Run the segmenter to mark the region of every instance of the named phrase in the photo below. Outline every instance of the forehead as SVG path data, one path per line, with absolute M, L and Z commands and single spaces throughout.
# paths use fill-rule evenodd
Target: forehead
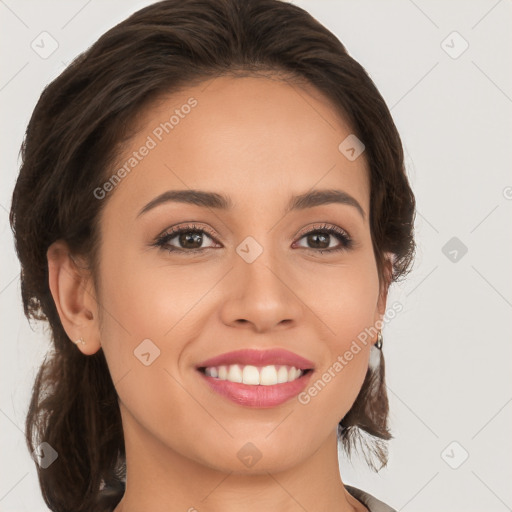
M 215 191 L 231 197 L 236 208 L 243 208 L 256 201 L 271 208 L 284 204 L 292 194 L 300 194 L 315 188 L 340 188 L 356 197 L 367 213 L 369 204 L 369 183 L 365 154 L 354 160 L 348 159 L 338 147 L 353 131 L 325 96 L 313 87 L 267 77 L 219 77 L 160 98 L 139 115 L 137 132 L 123 149 L 108 176 L 124 169 L 108 200 L 113 206 L 132 210 L 168 189 L 191 189 Z

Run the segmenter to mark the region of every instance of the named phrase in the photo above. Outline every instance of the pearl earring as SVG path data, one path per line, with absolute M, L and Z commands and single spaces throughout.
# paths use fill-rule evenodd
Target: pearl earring
M 380 330 L 378 333 L 377 340 L 376 344 L 375 342 L 375 347 L 380 350 L 382 349 L 383 339 L 381 332 Z

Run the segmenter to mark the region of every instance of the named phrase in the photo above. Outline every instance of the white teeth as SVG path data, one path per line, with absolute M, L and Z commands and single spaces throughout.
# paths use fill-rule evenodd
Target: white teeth
M 242 383 L 243 379 L 243 376 L 242 371 L 239 366 L 239 365 L 234 364 L 236 365 L 230 365 L 228 371 L 227 380 L 237 383 Z
M 294 367 L 292 367 L 291 369 L 290 367 L 288 378 L 289 381 L 295 380 L 300 374 L 300 370 L 298 370 Z
M 285 366 L 281 366 L 281 367 L 277 373 L 277 382 L 279 383 L 283 383 L 288 381 L 288 377 L 289 373 L 287 367 Z
M 246 365 L 243 369 L 243 383 L 245 384 L 258 385 L 260 382 L 260 376 L 257 367 L 249 365 Z
M 209 367 L 205 368 L 205 374 L 208 376 L 237 383 L 243 383 L 249 385 L 262 385 L 266 386 L 289 382 L 297 379 L 305 372 L 294 367 L 280 366 L 279 369 L 274 365 L 268 365 L 264 367 L 258 367 L 251 365 L 241 365 L 235 364 L 233 365 L 225 365 L 217 367 Z
M 227 380 L 228 373 L 227 368 L 226 366 L 220 366 L 218 369 L 218 378 L 222 380 Z
M 266 366 L 261 369 L 260 374 L 260 385 L 273 385 L 278 383 L 278 375 L 275 366 L 271 365 L 270 366 Z M 287 367 L 282 367 L 285 368 Z

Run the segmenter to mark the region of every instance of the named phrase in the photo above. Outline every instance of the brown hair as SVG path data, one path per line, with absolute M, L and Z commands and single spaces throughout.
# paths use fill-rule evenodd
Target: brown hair
M 98 201 L 92 191 L 104 183 L 119 148 L 133 129 L 133 121 L 155 98 L 209 78 L 227 74 L 268 72 L 306 81 L 322 92 L 342 115 L 366 147 L 364 154 L 370 171 L 370 228 L 381 285 L 385 287 L 407 273 L 414 254 L 413 223 L 416 204 L 405 173 L 401 141 L 387 106 L 363 67 L 348 55 L 342 42 L 300 7 L 276 0 L 166 0 L 143 8 L 104 34 L 99 40 L 77 58 L 42 93 L 28 125 L 22 148 L 22 163 L 13 196 L 10 220 L 21 265 L 21 288 L 25 314 L 29 318 L 49 321 L 54 349 L 44 360 L 35 381 L 26 421 L 26 441 L 31 452 L 44 440 L 58 452 L 58 459 L 46 469 L 37 467 L 43 498 L 52 511 L 80 511 L 112 509 L 123 495 L 125 472 L 125 450 L 118 398 L 102 350 L 86 358 L 70 341 L 63 328 L 48 286 L 47 248 L 58 239 L 66 240 L 72 253 L 86 257 L 94 273 L 98 242 L 98 221 L 106 200 Z M 380 370 L 369 369 L 357 399 L 338 427 L 339 437 L 347 451 L 368 433 L 366 445 L 383 466 L 388 459 L 382 442 L 391 438 L 387 425 L 388 405 L 384 380 L 384 361 L 382 355 Z M 392 275 L 386 275 L 384 252 L 394 253 Z

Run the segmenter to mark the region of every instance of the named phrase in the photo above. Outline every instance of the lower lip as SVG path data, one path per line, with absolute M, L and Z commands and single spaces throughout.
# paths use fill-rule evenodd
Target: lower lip
M 240 405 L 256 408 L 268 408 L 277 406 L 285 402 L 298 395 L 306 386 L 309 381 L 313 371 L 310 371 L 291 382 L 284 383 L 267 386 L 259 385 L 249 385 L 241 383 L 236 383 L 208 376 L 199 371 L 201 375 L 206 381 L 210 388 L 221 395 Z

